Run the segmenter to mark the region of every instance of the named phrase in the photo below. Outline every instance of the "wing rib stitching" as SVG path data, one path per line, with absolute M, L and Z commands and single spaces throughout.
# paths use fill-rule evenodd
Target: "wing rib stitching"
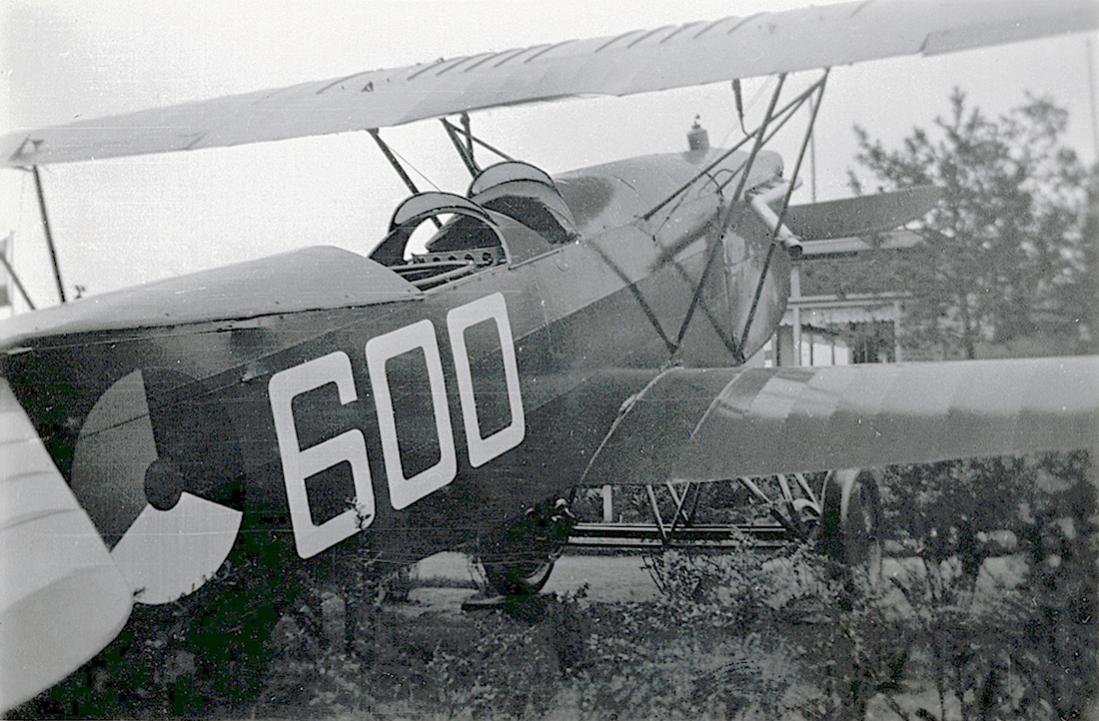
M 375 71 L 360 71 L 337 79 L 327 84 L 316 91 L 315 92 L 316 95 L 320 95 L 328 90 L 354 78 L 369 74 Z
M 733 26 L 726 34 L 730 35 L 748 22 L 768 14 L 767 12 L 763 12 L 761 11 L 745 17 Z
M 482 53 L 475 55 L 467 56 L 463 58 L 458 62 L 452 64 L 436 73 L 434 77 L 439 77 L 451 71 L 460 66 L 467 61 L 479 58 L 486 54 L 491 56 L 493 53 Z
M 675 26 L 669 25 L 665 25 L 650 31 L 646 33 L 627 44 L 626 48 L 631 48 L 649 38 L 655 34 Z
M 693 39 L 697 39 L 711 30 L 715 27 L 724 22 L 737 19 L 737 16 L 730 16 L 722 18 L 713 21 L 708 24 L 692 37 Z
M 497 63 L 493 67 L 497 69 L 514 58 L 531 49 L 530 47 L 523 47 L 525 48 L 520 48 L 512 52 Z
M 607 48 L 620 40 L 640 32 L 647 32 L 643 30 L 633 30 L 621 34 L 609 39 L 597 48 L 592 54 L 598 54 Z
M 411 81 L 420 75 L 446 61 L 441 58 L 421 68 L 406 78 L 407 81 Z
M 523 61 L 526 64 L 547 53 L 560 47 L 575 41 L 571 39 L 563 41 L 549 45 Z

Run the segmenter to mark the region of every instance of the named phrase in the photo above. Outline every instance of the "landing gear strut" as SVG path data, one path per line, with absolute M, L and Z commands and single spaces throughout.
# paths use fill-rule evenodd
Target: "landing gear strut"
M 492 589 L 503 596 L 526 596 L 538 593 L 546 584 L 576 521 L 568 508 L 569 502 L 559 498 L 552 506 L 529 508 L 522 517 L 511 523 L 496 537 L 482 542 L 478 555 L 487 580 Z
M 824 483 L 821 525 L 818 541 L 820 549 L 824 554 L 850 571 L 865 574 L 872 586 L 881 579 L 882 567 L 880 495 L 875 477 L 869 470 L 845 469 L 829 473 Z

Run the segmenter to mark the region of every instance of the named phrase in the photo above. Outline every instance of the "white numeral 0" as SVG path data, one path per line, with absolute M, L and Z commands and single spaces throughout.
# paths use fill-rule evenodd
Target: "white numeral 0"
M 448 333 L 452 349 L 471 466 L 479 467 L 520 443 L 525 436 L 525 424 L 514 345 L 504 297 L 501 293 L 495 293 L 449 311 L 447 317 Z M 488 320 L 494 322 L 499 338 L 509 402 L 510 424 L 487 437 L 481 437 L 474 394 L 470 361 L 464 334 L 469 327 Z
M 364 345 L 375 402 L 391 503 L 394 509 L 402 509 L 450 483 L 455 477 L 457 468 L 456 455 L 440 356 L 433 326 L 430 321 L 424 320 L 371 339 Z M 401 460 L 395 421 L 395 416 L 386 368 L 388 360 L 417 349 L 422 349 L 425 357 L 440 454 L 439 462 L 410 478 L 405 476 Z

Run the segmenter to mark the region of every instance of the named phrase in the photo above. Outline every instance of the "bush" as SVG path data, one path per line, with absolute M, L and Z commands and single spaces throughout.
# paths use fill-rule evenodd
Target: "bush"
M 1096 638 L 1096 500 L 1086 454 L 1063 454 L 888 469 L 883 490 L 884 509 L 892 530 L 913 540 L 917 556 L 890 562 L 894 580 L 875 588 L 852 580 L 805 545 L 776 552 L 755 552 L 743 535 L 733 551 L 719 555 L 666 551 L 643 561 L 660 593 L 656 600 L 640 603 L 588 603 L 584 593 L 541 596 L 473 616 L 418 614 L 382 603 L 384 584 L 358 588 L 361 603 L 348 606 L 343 618 L 350 644 L 338 643 L 318 609 L 334 590 L 352 596 L 358 579 L 347 586 L 316 581 L 282 620 L 266 651 L 272 658 L 258 701 L 242 707 L 230 687 L 254 684 L 257 677 L 203 678 L 201 659 L 194 659 L 196 684 L 176 690 L 201 703 L 201 715 L 491 719 L 697 719 L 793 718 L 798 719 L 1081 719 L 1097 691 Z M 1009 561 L 1020 570 L 1011 578 L 991 573 L 988 549 L 975 541 L 979 534 L 1005 528 L 1016 534 L 1020 551 Z M 52 714 L 143 715 L 172 712 L 171 708 L 118 704 L 92 711 L 77 694 Z M 106 656 L 93 683 L 110 688 L 146 683 L 122 657 Z M 183 605 L 165 608 L 168 630 L 190 622 Z M 164 655 L 160 646 L 144 650 L 152 658 Z

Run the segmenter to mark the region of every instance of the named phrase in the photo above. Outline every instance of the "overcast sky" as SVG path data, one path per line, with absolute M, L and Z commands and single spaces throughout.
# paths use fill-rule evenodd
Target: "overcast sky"
M 0 7 L 0 127 L 4 132 L 102 115 L 470 53 L 804 5 L 805 1 L 744 0 L 624 3 L 463 0 L 403 2 L 143 2 L 137 1 L 1 0 Z M 364 132 L 249 146 L 45 167 L 43 179 L 66 286 L 83 285 L 92 293 L 313 244 L 333 244 L 365 253 L 377 242 L 405 189 Z M 853 165 L 855 122 L 890 144 L 947 111 L 947 97 L 954 84 L 969 92 L 975 103 L 995 114 L 1024 101 L 1024 90 L 1050 95 L 1071 111 L 1070 142 L 1087 158 L 1094 158 L 1089 104 L 1086 36 L 1078 35 L 932 58 L 882 61 L 834 70 L 817 128 L 817 169 L 821 199 L 846 195 L 846 170 Z M 714 144 L 739 139 L 730 86 L 720 85 L 619 99 L 593 99 L 474 113 L 474 131 L 511 154 L 556 172 L 633 155 L 681 150 L 692 118 L 700 113 Z M 38 305 L 56 304 L 30 176 L 18 171 L 0 169 L 0 236 L 15 231 L 15 264 Z M 462 192 L 469 180 L 437 122 L 429 121 L 384 132 L 397 151 L 441 189 Z M 764 78 L 744 82 L 752 119 L 762 115 Z M 802 126 L 792 122 L 776 147 L 791 163 Z M 816 73 L 795 75 L 792 87 L 803 87 Z M 795 197 L 795 202 L 808 202 L 808 184 Z

